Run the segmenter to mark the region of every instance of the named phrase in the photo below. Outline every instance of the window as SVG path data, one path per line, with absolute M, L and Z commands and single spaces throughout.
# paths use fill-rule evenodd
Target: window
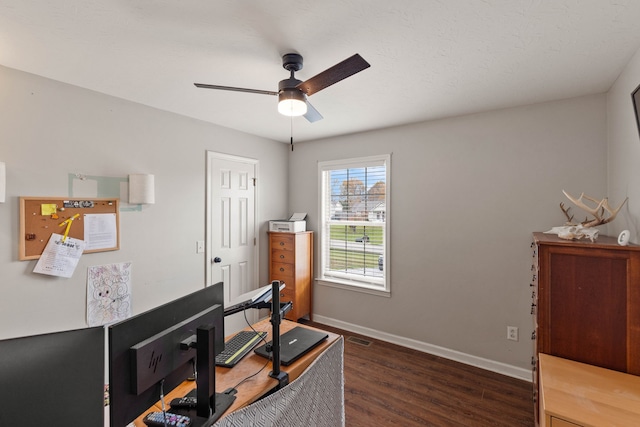
M 361 290 L 365 292 L 388 295 L 390 291 L 389 280 L 389 229 L 390 155 L 385 155 L 337 161 L 319 162 L 320 204 L 320 283 L 327 285 Z

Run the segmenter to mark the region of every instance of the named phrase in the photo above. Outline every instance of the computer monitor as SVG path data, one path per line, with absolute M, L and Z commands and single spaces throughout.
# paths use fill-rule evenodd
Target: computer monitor
M 110 426 L 123 426 L 135 419 L 159 400 L 161 383 L 165 394 L 193 375 L 195 363 L 206 363 L 201 369 L 210 369 L 198 382 L 199 389 L 206 389 L 209 396 L 215 388 L 211 370 L 215 373 L 214 360 L 215 355 L 224 349 L 223 283 L 221 282 L 120 322 L 109 327 L 109 372 L 110 394 Z M 208 331 L 209 342 L 206 360 L 197 361 L 198 333 L 200 329 Z
M 53 420 L 69 420 L 70 425 L 99 426 L 104 425 L 104 384 L 105 336 L 103 327 L 82 329 L 30 336 L 0 341 L 0 422 L 0 426 L 41 426 Z

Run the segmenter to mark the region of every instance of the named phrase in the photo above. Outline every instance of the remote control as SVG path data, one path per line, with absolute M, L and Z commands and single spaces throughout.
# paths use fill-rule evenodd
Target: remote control
M 197 401 L 196 397 L 186 396 L 187 397 L 177 398 L 173 399 L 170 403 L 171 408 L 183 408 L 192 409 L 197 407 Z
M 144 417 L 143 421 L 146 425 L 154 427 L 163 427 L 167 426 L 178 427 L 186 427 L 191 425 L 191 419 L 187 416 L 166 412 L 168 413 L 158 412 L 153 412 L 148 414 Z

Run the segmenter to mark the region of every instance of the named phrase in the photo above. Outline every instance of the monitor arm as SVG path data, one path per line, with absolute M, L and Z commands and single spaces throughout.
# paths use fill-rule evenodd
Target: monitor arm
M 273 369 L 269 376 L 278 380 L 278 384 L 275 389 L 279 389 L 287 385 L 289 381 L 288 373 L 280 370 L 280 324 L 286 313 L 292 309 L 292 303 L 290 302 L 282 304 L 280 302 L 280 281 L 272 281 L 272 312 L 271 316 L 272 330 L 272 343 L 273 365 Z

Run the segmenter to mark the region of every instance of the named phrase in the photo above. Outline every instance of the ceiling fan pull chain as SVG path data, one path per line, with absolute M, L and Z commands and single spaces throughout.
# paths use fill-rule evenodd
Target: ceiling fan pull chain
M 293 137 L 293 117 L 291 117 L 290 120 L 290 138 L 291 150 L 293 153 L 294 148 Z

